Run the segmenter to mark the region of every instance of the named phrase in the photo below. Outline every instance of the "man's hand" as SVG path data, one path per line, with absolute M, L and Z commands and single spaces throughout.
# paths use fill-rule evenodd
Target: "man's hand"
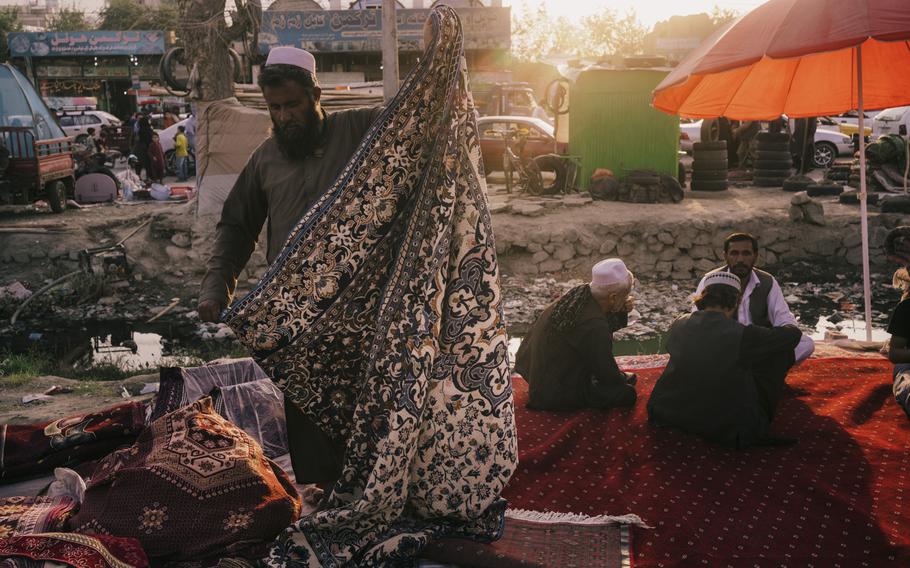
M 634 308 L 635 304 L 635 300 L 633 296 L 629 296 L 625 299 L 623 308 L 626 313 L 630 313 Z
M 220 319 L 220 314 L 223 308 L 221 304 L 212 300 L 203 300 L 198 303 L 197 310 L 200 320 L 204 322 L 218 322 Z

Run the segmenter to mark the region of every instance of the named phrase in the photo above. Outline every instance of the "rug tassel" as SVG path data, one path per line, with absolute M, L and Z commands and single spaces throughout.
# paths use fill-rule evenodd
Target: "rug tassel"
M 595 524 L 620 524 L 637 526 L 643 528 L 653 528 L 645 523 L 638 515 L 630 514 L 616 516 L 606 515 L 590 516 L 573 513 L 560 513 L 549 511 L 538 511 L 519 509 L 508 509 L 504 515 L 508 518 L 533 522 L 550 523 Z

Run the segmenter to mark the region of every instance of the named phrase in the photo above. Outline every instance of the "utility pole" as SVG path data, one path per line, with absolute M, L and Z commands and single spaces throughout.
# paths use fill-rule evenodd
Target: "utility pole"
M 383 0 L 382 13 L 382 45 L 383 79 L 384 100 L 387 104 L 397 93 L 399 88 L 398 41 L 396 10 L 396 0 Z

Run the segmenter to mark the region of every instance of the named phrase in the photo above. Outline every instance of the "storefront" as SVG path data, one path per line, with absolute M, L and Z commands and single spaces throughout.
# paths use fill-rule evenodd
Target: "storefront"
M 266 53 L 274 46 L 296 46 L 312 52 L 316 56 L 317 70 L 322 78 L 356 76 L 361 81 L 378 81 L 382 79 L 381 26 L 381 10 L 365 9 L 345 10 L 316 10 L 292 12 L 264 11 L 259 39 L 261 52 Z M 511 33 L 511 21 L 510 8 L 492 7 L 488 8 L 456 8 L 464 30 L 464 48 L 469 71 L 473 74 L 501 72 L 508 67 Z M 423 25 L 431 10 L 425 9 L 398 9 L 396 13 L 398 35 L 399 65 L 402 77 L 415 66 L 422 52 Z
M 46 100 L 68 101 L 77 98 L 91 97 L 97 101 L 97 108 L 123 118 L 137 109 L 138 98 L 142 93 L 143 82 L 158 81 L 158 62 L 165 49 L 165 34 L 161 31 L 86 31 L 82 32 L 24 32 L 10 33 L 8 37 L 11 57 L 24 70 Z

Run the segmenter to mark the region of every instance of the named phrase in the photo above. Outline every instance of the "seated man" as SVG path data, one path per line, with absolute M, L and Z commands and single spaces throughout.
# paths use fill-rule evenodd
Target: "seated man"
M 754 268 L 758 253 L 758 240 L 750 233 L 733 233 L 724 240 L 724 255 L 725 265 L 708 273 L 709 275 L 720 271 L 733 273 L 741 279 L 742 299 L 735 317 L 737 321 L 747 326 L 752 324 L 768 328 L 788 325 L 797 326 L 797 321 L 788 306 L 777 281 L 772 275 L 764 271 Z M 799 363 L 811 356 L 814 350 L 814 341 L 807 335 L 803 334 L 795 350 L 795 362 Z M 699 284 L 695 294 L 699 295 L 704 288 L 706 275 Z
M 897 227 L 888 234 L 885 244 L 885 252 L 888 259 L 902 265 L 894 275 L 894 285 L 903 291 L 900 302 L 894 310 L 887 330 L 891 335 L 888 351 L 889 360 L 894 363 L 893 378 L 893 391 L 896 401 L 910 417 L 910 287 L 908 283 L 907 267 L 910 262 L 910 227 Z
M 635 375 L 625 373 L 619 369 L 612 355 L 612 333 L 627 325 L 627 315 L 633 306 L 630 294 L 634 278 L 621 259 L 612 258 L 601 261 L 593 267 L 591 283 L 577 286 L 545 309 L 532 326 L 517 354 L 515 370 L 523 376 L 530 386 L 529 409 L 568 410 L 583 408 L 606 408 L 618 406 L 632 406 L 636 401 Z
M 656 384 L 647 405 L 650 421 L 660 425 L 671 426 L 722 444 L 738 447 L 787 442 L 791 440 L 769 438 L 769 429 L 787 373 L 794 361 L 794 349 L 802 336 L 799 329 L 792 325 L 770 328 L 739 323 L 735 319 L 741 296 L 739 277 L 727 272 L 716 272 L 705 277 L 703 289 L 695 300 L 696 312 L 682 316 L 672 324 L 667 343 L 669 363 Z

